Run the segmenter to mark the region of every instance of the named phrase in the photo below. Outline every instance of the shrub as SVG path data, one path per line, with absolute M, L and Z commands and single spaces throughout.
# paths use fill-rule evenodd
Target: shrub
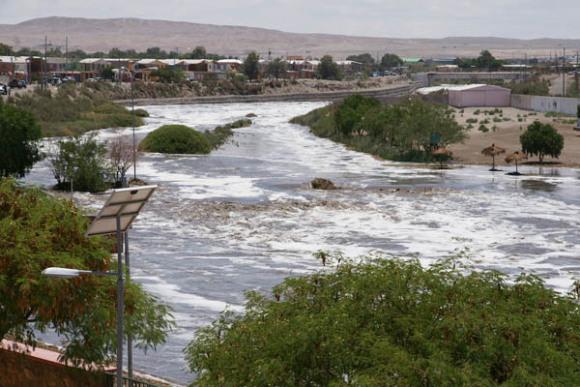
M 536 120 L 533 124 L 529 125 L 526 131 L 520 136 L 520 140 L 523 152 L 532 155 L 537 155 L 541 164 L 546 156 L 550 156 L 555 158 L 559 157 L 564 146 L 564 139 L 562 135 L 558 133 L 552 125 L 548 124 L 544 124 Z
M 484 133 L 485 133 L 489 132 L 489 128 L 485 125 L 484 124 L 480 124 L 479 128 L 477 129 L 480 131 Z
M 134 112 L 135 116 L 140 117 L 144 117 L 142 118 L 148 117 L 150 116 L 148 112 L 144 109 L 140 109 L 135 109 Z
M 205 136 L 192 128 L 182 125 L 165 125 L 148 134 L 139 146 L 140 150 L 148 152 L 153 152 L 175 154 L 208 154 L 211 150 L 210 144 Z
M 40 127 L 32 114 L 28 112 L 9 105 L 5 105 L 0 98 L 0 178 L 10 176 L 23 177 L 40 157 L 37 141 L 40 139 L 41 133 Z
M 478 122 L 478 119 L 474 118 L 468 118 L 466 121 L 466 123 L 470 124 L 474 124 Z
M 503 274 L 487 271 L 464 274 L 454 261 L 440 262 L 425 270 L 417 260 L 374 258 L 359 264 L 341 261 L 336 270 L 316 273 L 305 277 L 289 278 L 273 289 L 271 298 L 255 292 L 247 293 L 246 313 L 240 316 L 227 311 L 210 326 L 200 329 L 185 351 L 190 370 L 198 373 L 197 386 L 341 386 L 345 385 L 362 386 L 569 386 L 577 384 L 580 365 L 580 313 L 576 300 L 561 296 L 549 289 L 534 275 L 521 275 L 511 286 Z M 324 263 L 333 258 L 321 251 L 318 256 Z

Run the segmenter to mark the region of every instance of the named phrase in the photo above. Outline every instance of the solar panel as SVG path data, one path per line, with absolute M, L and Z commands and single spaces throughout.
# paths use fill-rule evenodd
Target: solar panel
M 90 225 L 86 234 L 88 236 L 96 235 L 113 234 L 117 232 L 117 227 L 116 218 L 120 217 L 121 232 L 125 232 L 136 218 L 157 187 L 155 184 L 151 186 L 133 187 L 114 190 L 103 207 Z

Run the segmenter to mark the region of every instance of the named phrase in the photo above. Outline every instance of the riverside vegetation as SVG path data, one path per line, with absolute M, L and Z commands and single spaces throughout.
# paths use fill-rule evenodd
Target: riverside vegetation
M 250 126 L 253 122 L 248 119 L 241 119 L 234 122 L 221 126 L 216 127 L 213 131 L 200 132 L 190 127 L 183 125 L 165 125 L 148 134 L 139 146 L 141 151 L 172 154 L 207 154 L 223 145 L 233 134 L 233 129 Z
M 466 129 L 456 123 L 452 111 L 446 107 L 429 103 L 417 98 L 412 98 L 393 105 L 384 105 L 375 98 L 355 95 L 347 98 L 342 102 L 333 104 L 292 119 L 292 123 L 308 126 L 315 135 L 333 140 L 344 144 L 355 150 L 379 156 L 389 160 L 427 162 L 433 160 L 432 150 L 462 141 L 465 137 Z
M 199 374 L 195 386 L 305 386 L 309 385 L 326 386 L 573 386 L 580 381 L 580 283 L 569 296 L 562 296 L 544 286 L 540 279 L 532 275 L 521 274 L 513 284 L 508 284 L 505 275 L 494 271 L 473 271 L 451 258 L 424 269 L 417 260 L 391 259 L 371 257 L 357 264 L 338 256 L 336 270 L 319 272 L 308 276 L 287 279 L 273 289 L 271 297 L 248 291 L 244 315 L 225 311 L 212 325 L 199 330 L 185 352 L 191 370 Z M 327 263 L 334 257 L 320 251 L 317 256 Z
M 39 122 L 44 137 L 77 135 L 89 131 L 103 128 L 140 126 L 144 123 L 141 117 L 147 116 L 147 112 L 141 109 L 136 110 L 134 115 L 126 108 L 111 101 L 106 94 L 97 92 L 90 87 L 84 85 L 79 87 L 73 84 L 64 84 L 55 93 L 45 90 L 37 89 L 32 93 L 25 93 L 16 95 L 9 98 L 9 103 L 32 114 Z

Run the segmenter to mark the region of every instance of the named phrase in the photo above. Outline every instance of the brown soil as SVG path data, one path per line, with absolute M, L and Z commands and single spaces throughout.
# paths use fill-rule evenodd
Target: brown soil
M 559 118 L 545 117 L 545 113 L 537 113 L 511 108 L 499 108 L 504 114 L 495 113 L 494 115 L 484 114 L 484 110 L 490 111 L 494 108 L 465 108 L 463 114 L 456 108 L 456 120 L 463 125 L 468 125 L 466 121 L 470 119 L 477 119 L 479 123 L 472 123 L 473 127 L 468 133 L 468 137 L 463 144 L 456 144 L 449 147 L 453 154 L 456 162 L 466 164 L 491 164 L 491 159 L 481 154 L 482 149 L 494 143 L 507 150 L 506 155 L 496 157 L 496 165 L 505 165 L 504 157 L 510 153 L 521 149 L 519 137 L 529 125 L 536 120 L 553 125 L 564 137 L 564 149 L 559 159 L 545 158 L 545 164 L 573 167 L 580 167 L 580 131 L 574 131 L 574 125 L 570 122 L 575 121 L 575 117 L 563 117 Z M 477 129 L 485 118 L 490 122 L 484 125 L 490 130 L 486 134 Z M 530 158 L 527 163 L 534 163 L 538 162 L 537 158 Z M 494 117 L 503 120 L 500 122 L 493 122 Z M 480 115 L 473 114 L 479 109 Z M 504 121 L 504 117 L 510 121 Z M 495 127 L 495 131 L 491 128 Z

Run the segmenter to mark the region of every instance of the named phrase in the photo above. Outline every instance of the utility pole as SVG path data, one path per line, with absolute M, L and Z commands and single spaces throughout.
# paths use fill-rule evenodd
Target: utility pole
M 68 63 L 68 36 L 66 36 L 65 39 L 65 72 L 68 71 L 69 68 Z
M 563 85 L 562 96 L 565 97 L 567 93 L 566 92 L 566 67 L 566 48 L 563 48 L 563 54 L 562 73 L 562 77 Z
M 42 75 L 43 79 L 42 80 L 41 87 L 43 90 L 47 88 L 48 88 L 46 76 L 47 68 L 47 37 L 45 34 L 44 45 L 44 59 L 41 63 Z

